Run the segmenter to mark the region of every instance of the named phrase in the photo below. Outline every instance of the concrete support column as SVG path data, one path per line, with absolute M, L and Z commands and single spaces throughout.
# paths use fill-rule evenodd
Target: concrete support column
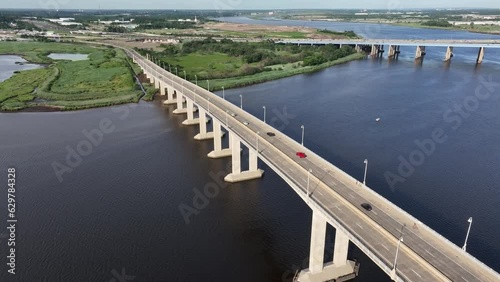
M 313 210 L 312 228 L 311 235 L 310 252 L 309 267 L 309 271 L 311 274 L 315 274 L 319 273 L 323 270 L 324 260 L 325 243 L 326 231 L 326 219 L 317 211 Z
M 453 56 L 453 48 L 452 46 L 448 46 L 447 49 L 445 57 L 445 61 L 450 61 Z
M 481 64 L 483 62 L 485 54 L 485 49 L 484 47 L 480 47 L 478 52 L 477 63 L 477 64 Z
M 194 116 L 195 109 L 194 105 L 193 100 L 190 99 L 186 97 L 187 105 L 187 121 L 186 119 L 183 123 L 183 125 L 197 125 L 200 123 L 200 119 L 199 118 L 195 119 Z
M 208 139 L 213 138 L 214 140 L 214 151 L 210 152 L 208 155 L 209 158 L 213 158 L 213 159 L 230 157 L 232 154 L 232 150 L 230 149 L 222 149 L 222 136 L 223 138 L 221 123 L 217 119 L 213 119 L 213 132 L 211 135 L 204 139 Z M 233 133 L 229 133 L 229 141 L 231 147 L 233 136 Z M 200 136 L 199 138 L 203 137 L 204 136 Z M 210 135 L 210 133 L 206 134 Z
M 162 81 L 160 81 L 160 95 L 164 96 L 166 95 L 166 91 L 165 90 L 166 86 L 164 82 Z
M 154 80 L 155 84 L 155 88 L 158 89 L 160 89 L 160 80 L 159 79 L 155 77 Z
M 257 152 L 251 149 L 249 149 L 249 171 L 257 171 L 258 169 L 258 156 Z
M 164 104 L 167 105 L 172 105 L 177 103 L 177 102 L 174 97 L 174 88 L 170 86 L 167 85 L 167 97 L 168 97 L 166 101 L 164 101 Z
M 232 159 L 232 174 L 240 174 L 241 172 L 241 142 L 239 138 L 239 137 L 232 135 L 231 141 Z
M 206 115 L 206 111 L 202 108 L 200 106 L 199 111 L 199 116 L 198 120 L 199 120 L 200 133 L 195 136 L 194 139 L 200 141 L 205 140 L 214 139 L 215 133 L 213 132 L 207 132 L 207 126 L 208 120 Z M 221 128 L 219 125 L 219 136 L 222 137 L 225 135 L 221 132 Z M 215 128 L 215 120 L 214 122 L 214 130 Z
M 396 49 L 395 45 L 389 45 L 388 58 L 394 58 L 396 55 Z
M 377 56 L 378 54 L 378 45 L 373 44 L 372 46 L 370 55 L 373 57 Z
M 186 114 L 188 109 L 184 108 L 184 96 L 179 91 L 175 91 L 177 92 L 177 97 L 176 102 L 177 106 L 176 110 L 173 111 L 174 114 Z
M 417 46 L 416 48 L 416 52 L 415 59 L 419 59 L 423 57 L 423 55 L 424 57 L 426 53 L 425 50 L 425 46 Z
M 232 153 L 232 173 L 226 176 L 225 179 L 226 182 L 235 183 L 240 182 L 257 179 L 263 176 L 264 171 L 257 168 L 258 160 L 257 153 L 250 148 L 249 160 L 250 164 L 250 170 L 241 172 L 241 139 L 230 131 L 230 149 Z
M 337 267 L 345 265 L 348 261 L 347 260 L 349 243 L 349 239 L 347 235 L 343 232 L 341 230 L 337 229 L 335 238 L 334 251 L 333 264 Z

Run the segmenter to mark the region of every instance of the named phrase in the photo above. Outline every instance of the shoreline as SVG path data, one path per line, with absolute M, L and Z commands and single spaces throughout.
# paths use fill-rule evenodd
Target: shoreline
M 240 88 L 277 80 L 303 74 L 312 73 L 324 70 L 337 65 L 344 64 L 357 60 L 360 60 L 366 57 L 366 54 L 360 53 L 357 53 L 338 59 L 334 61 L 325 63 L 321 65 L 309 67 L 303 67 L 298 69 L 294 69 L 290 71 L 285 71 L 265 76 L 266 73 L 260 73 L 255 75 L 223 79 L 211 80 L 211 84 L 214 86 L 210 91 L 217 91 L 222 90 L 222 86 L 224 86 L 226 90 L 229 89 Z M 61 107 L 45 105 L 35 105 L 37 106 L 28 107 L 18 110 L 10 111 L 0 110 L 0 113 L 12 113 L 29 112 L 34 113 L 75 111 L 108 107 L 108 105 L 97 106 L 93 107 L 85 107 L 78 109 L 65 109 Z M 153 102 L 158 96 L 158 91 L 153 97 L 153 101 L 145 100 L 145 102 Z M 142 73 L 134 74 L 138 77 L 140 77 Z M 129 102 L 120 104 L 122 105 L 131 103 Z M 138 102 L 145 99 L 139 99 Z M 141 83 L 145 83 L 142 80 Z

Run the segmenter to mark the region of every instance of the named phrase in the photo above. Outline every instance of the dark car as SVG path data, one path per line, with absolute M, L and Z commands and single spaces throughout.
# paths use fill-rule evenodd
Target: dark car
M 368 203 L 364 203 L 360 205 L 365 209 L 365 210 L 370 211 L 372 210 L 372 206 Z
M 306 158 L 307 156 L 305 153 L 301 152 L 297 152 L 296 155 L 301 158 Z
M 267 135 L 271 137 L 275 137 L 276 135 L 276 134 L 272 132 L 268 132 Z

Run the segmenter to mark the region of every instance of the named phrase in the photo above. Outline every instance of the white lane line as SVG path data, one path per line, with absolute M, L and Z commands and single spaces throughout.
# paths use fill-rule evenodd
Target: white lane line
M 413 272 L 421 278 L 422 278 L 422 276 L 416 272 L 416 271 L 412 269 Z
M 467 278 L 466 280 L 463 276 L 461 276 L 463 280 L 468 282 Z
M 355 199 L 355 198 L 356 197 L 351 194 L 348 195 L 352 198 Z
M 364 229 L 359 223 L 355 223 L 362 229 Z
M 427 250 L 425 250 L 427 253 L 433 257 L 436 257 L 434 255 Z
M 324 196 L 323 193 L 322 193 L 318 191 L 317 193 L 322 196 Z
M 387 250 L 390 251 L 388 247 L 383 244 L 379 244 Z
M 372 209 L 372 213 L 376 215 L 379 215 L 374 211 Z

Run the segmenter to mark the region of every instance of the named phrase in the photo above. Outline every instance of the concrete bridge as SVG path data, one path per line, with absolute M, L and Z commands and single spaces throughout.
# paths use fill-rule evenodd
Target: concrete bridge
M 198 126 L 200 133 L 192 138 L 199 140 L 210 140 L 213 144 L 213 151 L 208 153 L 207 158 L 232 158 L 232 172 L 226 176 L 225 180 L 232 183 L 260 178 L 264 172 L 258 167 L 259 159 L 282 178 L 312 210 L 312 219 L 309 268 L 303 270 L 295 277 L 295 281 L 307 282 L 326 281 L 345 281 L 356 277 L 359 266 L 357 262 L 349 260 L 348 248 L 350 241 L 357 246 L 386 273 L 395 281 L 461 281 L 465 282 L 480 281 L 500 282 L 500 275 L 451 242 L 335 166 L 269 125 L 240 108 L 212 93 L 163 69 L 148 59 L 131 50 L 125 50 L 166 99 L 164 104 L 177 104 L 174 114 L 188 116 L 183 124 L 187 126 Z M 333 261 L 324 261 L 326 229 L 328 223 L 336 229 Z M 249 171 L 242 171 L 241 165 L 242 144 L 249 153 Z M 222 148 L 224 132 L 229 136 L 229 148 Z M 213 132 L 207 132 L 207 121 L 209 117 L 213 122 Z M 361 207 L 361 203 L 370 203 L 373 208 L 370 212 Z M 302 159 L 295 156 L 298 151 L 306 152 L 307 158 Z
M 312 45 L 323 45 L 332 44 L 341 47 L 344 45 L 348 45 L 353 47 L 359 52 L 365 52 L 374 57 L 382 56 L 386 50 L 384 49 L 387 45 L 388 54 L 388 58 L 397 58 L 401 52 L 400 49 L 401 46 L 409 46 L 416 47 L 415 59 L 422 59 L 426 54 L 426 47 L 446 47 L 446 52 L 444 57 L 444 61 L 449 61 L 454 55 L 453 51 L 457 48 L 474 48 L 478 50 L 478 54 L 476 62 L 479 64 L 483 63 L 486 48 L 491 48 L 500 49 L 500 40 L 416 40 L 383 40 L 372 39 L 368 40 L 281 40 L 276 43 L 283 44 Z

